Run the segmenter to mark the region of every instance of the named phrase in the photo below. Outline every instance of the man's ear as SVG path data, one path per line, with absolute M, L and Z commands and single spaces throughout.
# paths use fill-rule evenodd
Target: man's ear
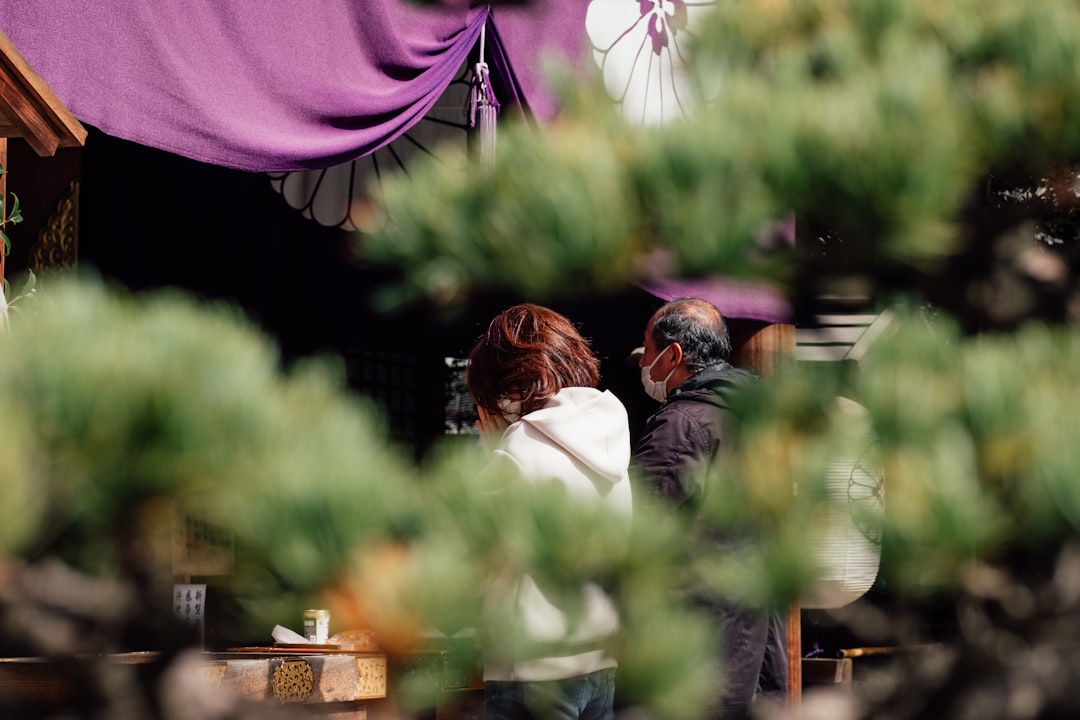
M 673 352 L 673 356 L 674 366 L 679 366 L 682 362 L 683 356 L 683 352 L 680 344 L 676 342 L 671 344 L 671 351 Z

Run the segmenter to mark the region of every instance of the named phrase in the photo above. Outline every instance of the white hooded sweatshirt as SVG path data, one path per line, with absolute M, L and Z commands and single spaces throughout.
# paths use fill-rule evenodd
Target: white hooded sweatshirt
M 489 471 L 530 483 L 550 481 L 560 482 L 574 499 L 601 506 L 624 517 L 629 526 L 631 510 L 631 486 L 628 476 L 631 447 L 626 409 L 609 391 L 577 387 L 563 389 L 541 408 L 508 425 L 497 447 Z M 525 574 L 496 584 L 488 599 L 487 610 L 503 616 L 513 612 L 512 620 L 531 648 L 535 644 L 561 649 L 550 657 L 525 656 L 512 648 L 485 655 L 484 680 L 548 681 L 565 679 L 616 666 L 617 662 L 601 649 L 601 642 L 619 630 L 618 614 L 612 601 L 596 583 L 586 583 L 582 588 L 583 614 L 572 624 L 565 613 L 548 599 L 532 578 Z

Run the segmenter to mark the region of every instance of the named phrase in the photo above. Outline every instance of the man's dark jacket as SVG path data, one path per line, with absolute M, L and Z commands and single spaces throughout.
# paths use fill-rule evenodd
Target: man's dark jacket
M 698 372 L 674 389 L 647 422 L 634 450 L 633 472 L 651 491 L 694 519 L 710 492 L 711 470 L 724 461 L 733 448 L 738 428 L 738 419 L 727 403 L 730 393 L 756 381 L 756 375 L 723 362 Z M 710 718 L 747 718 L 756 692 L 783 696 L 786 686 L 786 660 L 784 623 L 782 617 L 774 613 L 772 617 L 732 605 L 721 597 L 697 588 L 689 589 L 694 602 L 708 609 L 724 631 L 725 641 L 721 645 L 729 686 Z M 700 535 L 692 544 L 699 552 L 706 549 L 719 552 L 736 548 L 744 539 L 718 534 L 698 525 Z
M 640 477 L 644 477 L 653 491 L 674 505 L 681 507 L 689 503 L 695 508 L 701 504 L 708 490 L 705 481 L 708 469 L 731 451 L 737 427 L 737 419 L 729 408 L 727 398 L 731 391 L 755 381 L 756 375 L 725 363 L 704 369 L 693 375 L 672 391 L 658 409 L 648 420 L 634 450 L 634 463 Z

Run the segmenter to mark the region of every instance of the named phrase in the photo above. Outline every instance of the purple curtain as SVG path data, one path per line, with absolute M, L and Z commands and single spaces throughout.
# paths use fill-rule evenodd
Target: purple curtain
M 770 323 L 794 323 L 794 314 L 790 302 L 780 289 L 764 284 L 720 276 L 709 276 L 698 278 L 653 278 L 637 283 L 640 288 L 665 302 L 681 298 L 694 297 L 705 299 L 715 306 L 727 317 L 757 320 Z
M 490 14 L 499 27 L 490 33 L 488 43 L 520 97 L 513 98 L 542 120 L 554 113 L 554 104 L 540 77 L 539 58 L 554 50 L 573 63 L 583 49 L 585 1 L 579 0 L 538 0 L 533 6 L 499 7 L 493 14 L 486 5 L 473 6 L 471 0 L 445 0 L 438 6 L 420 7 L 401 0 L 159 0 L 0 0 L 0 28 L 79 120 L 110 135 L 211 164 L 251 171 L 283 171 L 329 167 L 372 152 L 398 137 L 424 116 L 448 85 L 475 44 Z

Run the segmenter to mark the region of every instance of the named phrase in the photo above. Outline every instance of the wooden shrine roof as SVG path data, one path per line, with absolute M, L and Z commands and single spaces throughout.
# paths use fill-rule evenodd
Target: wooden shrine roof
M 58 148 L 83 146 L 88 131 L 72 114 L 19 52 L 6 34 L 0 31 L 0 138 L 23 137 L 39 156 L 53 156 Z

